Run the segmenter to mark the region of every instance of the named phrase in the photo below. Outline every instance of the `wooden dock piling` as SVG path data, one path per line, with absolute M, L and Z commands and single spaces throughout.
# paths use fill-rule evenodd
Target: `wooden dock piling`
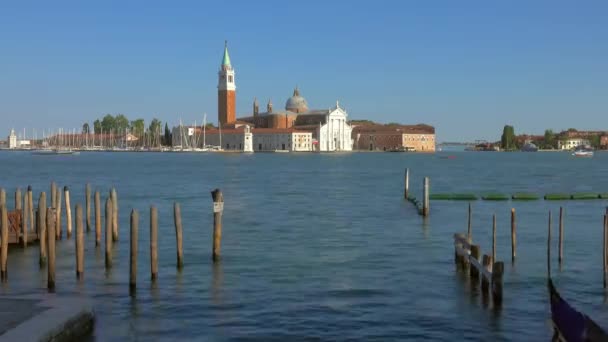
M 8 211 L 6 205 L 2 205 L 0 208 L 1 226 L 0 228 L 1 236 L 1 241 L 0 264 L 1 265 L 0 272 L 0 279 L 3 283 L 7 281 L 7 266 L 8 248 L 9 228 L 8 215 Z
M 76 255 L 76 275 L 78 280 L 83 280 L 84 264 L 84 240 L 83 217 L 82 219 L 83 213 L 82 206 L 78 203 L 75 208 L 76 212 L 75 213 L 76 237 L 75 241 Z
M 158 271 L 158 253 L 157 249 L 158 237 L 158 213 L 156 207 L 152 206 L 150 209 L 150 251 L 151 273 L 151 279 L 154 283 L 157 279 Z
M 552 218 L 551 211 L 549 211 L 548 222 L 548 228 L 547 249 L 547 271 L 548 277 L 551 277 L 551 232 Z M 603 240 L 606 241 L 606 239 Z
M 130 293 L 132 294 L 136 291 L 137 268 L 138 241 L 138 230 L 139 216 L 137 210 L 133 209 L 130 216 L 130 272 L 129 285 Z
M 112 201 L 109 196 L 106 201 L 105 208 L 106 237 L 105 238 L 105 264 L 106 270 L 112 268 L 112 246 L 113 242 L 112 235 L 112 216 L 113 212 Z
M 484 254 L 482 258 L 482 267 L 487 271 L 491 273 L 492 271 L 491 267 L 492 265 L 492 257 L 488 255 Z M 490 283 L 490 279 L 487 278 L 484 273 L 481 278 L 481 286 L 483 293 L 488 292 Z
M 85 187 L 85 196 L 86 216 L 86 229 L 87 233 L 90 232 L 91 228 L 91 207 L 90 203 L 91 191 L 91 187 L 89 183 L 87 183 Z
M 57 186 L 55 182 L 53 180 L 51 183 L 51 194 L 50 192 L 51 198 L 51 206 L 52 208 L 56 208 L 57 204 L 56 202 L 57 200 Z
M 493 222 L 492 241 L 492 260 L 497 260 L 496 257 L 496 214 L 493 214 Z
M 493 301 L 495 306 L 502 304 L 503 292 L 503 284 L 504 262 L 494 262 L 492 269 L 492 293 Z
M 0 188 L 0 206 L 5 205 L 6 205 L 6 193 L 4 189 L 5 188 Z
M 406 201 L 409 197 L 409 168 L 406 168 L 405 170 L 404 183 L 404 199 L 406 199 Z
M 223 195 L 220 189 L 216 189 L 211 192 L 213 203 L 214 222 L 213 232 L 213 236 L 212 259 L 214 262 L 219 260 L 220 256 L 221 243 L 222 229 L 222 217 L 224 201 L 223 199 Z
M 511 211 L 511 235 L 512 257 L 512 262 L 514 262 L 516 257 L 516 249 L 517 245 L 516 232 L 516 212 L 514 208 L 512 208 Z
M 55 289 L 55 251 L 56 235 L 55 231 L 56 219 L 56 210 L 52 208 L 47 208 L 46 213 L 47 238 L 48 258 L 47 288 L 51 291 Z
M 468 208 L 468 223 L 467 236 L 469 243 L 472 243 L 472 207 L 470 202 L 469 201 Z
M 36 225 L 34 212 L 35 211 L 33 201 L 33 193 L 31 185 L 29 185 L 27 190 L 28 212 L 27 212 L 29 224 L 30 226 L 30 232 L 38 232 Z
M 31 223 L 29 219 L 29 211 L 30 213 L 29 204 L 28 191 L 24 191 L 23 206 L 22 216 L 21 235 L 21 243 L 23 248 L 27 247 L 29 225 L 30 227 Z
M 113 206 L 112 221 L 112 235 L 113 241 L 118 241 L 119 232 L 118 219 L 119 216 L 118 211 L 118 204 L 117 193 L 115 189 L 116 188 L 112 188 L 111 193 L 112 202 Z
M 608 281 L 608 226 L 608 215 L 604 215 L 603 220 L 603 275 L 603 285 L 604 289 L 606 289 Z
M 22 239 L 23 238 L 22 234 L 23 230 L 23 217 L 24 219 L 22 204 L 22 193 L 20 188 L 17 188 L 15 192 L 15 204 L 14 209 L 18 212 L 20 217 L 19 221 L 19 225 L 17 228 L 17 236 L 18 240 Z
M 176 236 L 177 252 L 177 268 L 180 269 L 183 267 L 183 253 L 182 234 L 182 230 L 181 209 L 179 203 L 175 202 L 174 205 L 174 220 Z
M 37 220 L 37 224 L 39 235 L 39 264 L 40 268 L 44 267 L 47 262 L 47 232 L 46 215 L 47 211 L 46 202 L 46 192 L 41 192 L 38 203 Z
M 95 216 L 95 245 L 98 246 L 101 244 L 101 210 L 100 195 L 99 191 L 96 191 L 94 196 Z
M 56 191 L 56 198 L 57 196 L 56 203 L 56 212 L 55 214 L 56 216 L 55 235 L 57 240 L 60 240 L 62 237 L 61 212 L 62 214 L 62 193 L 59 189 L 57 190 Z
M 67 236 L 68 240 L 71 237 L 72 233 L 72 218 L 71 211 L 70 194 L 68 186 L 64 186 L 65 207 L 66 213 L 66 226 Z
M 558 241 L 559 239 L 558 251 L 558 261 L 561 265 L 563 258 L 563 237 L 564 233 L 563 214 L 563 207 L 560 207 L 559 216 L 559 233 Z
M 479 264 L 480 252 L 480 246 L 476 245 L 471 245 L 470 248 L 470 259 L 475 259 Z M 479 277 L 479 270 L 475 267 L 470 267 L 469 271 L 470 277 L 477 280 Z
M 429 198 L 430 192 L 429 194 L 430 189 L 429 184 L 429 177 L 424 177 L 423 186 L 423 204 L 422 213 L 424 217 L 428 217 L 430 212 L 430 203 Z

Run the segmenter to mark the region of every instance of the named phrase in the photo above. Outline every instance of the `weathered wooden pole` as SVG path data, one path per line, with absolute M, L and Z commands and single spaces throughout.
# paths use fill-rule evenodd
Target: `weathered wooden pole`
M 549 211 L 548 224 L 548 230 L 547 249 L 547 266 L 548 276 L 550 279 L 551 275 L 551 226 L 552 222 L 551 211 Z
M 213 207 L 214 217 L 213 237 L 212 258 L 213 261 L 218 261 L 220 256 L 221 241 L 222 231 L 222 217 L 224 201 L 223 199 L 223 195 L 220 189 L 214 189 L 211 193 L 214 205 Z
M 138 240 L 138 230 L 139 216 L 137 210 L 133 209 L 131 212 L 130 221 L 130 272 L 129 285 L 130 293 L 134 293 L 136 289 L 137 269 Z
M 7 268 L 8 246 L 9 228 L 8 217 L 8 213 L 6 205 L 3 205 L 0 207 L 1 225 L 0 229 L 1 233 L 1 243 L 0 262 L 1 266 L 0 273 L 0 278 L 2 282 L 7 282 Z
M 58 189 L 56 192 L 57 199 L 56 202 L 57 207 L 56 208 L 56 222 L 55 231 L 56 239 L 59 240 L 62 238 L 61 214 L 62 212 L 62 192 Z
M 56 197 L 57 191 L 57 187 L 55 182 L 53 180 L 51 183 L 51 206 L 52 208 L 56 208 L 57 204 L 56 202 L 57 200 L 57 195 Z
M 39 255 L 39 264 L 41 268 L 46 264 L 47 260 L 47 233 L 46 215 L 47 211 L 46 202 L 46 192 L 41 192 L 38 203 L 37 225 L 39 233 L 40 254 Z
M 470 248 L 470 258 L 475 259 L 479 264 L 480 252 L 480 247 L 477 245 L 471 245 Z M 469 264 L 471 264 L 469 272 L 471 278 L 476 279 L 480 278 L 479 277 L 479 271 L 476 266 L 472 263 Z
M 28 206 L 29 210 L 28 212 L 30 228 L 30 232 L 38 232 L 37 227 L 35 227 L 35 220 L 33 198 L 33 194 L 32 187 L 28 185 L 27 196 Z
M 22 247 L 25 248 L 27 247 L 28 239 L 28 227 L 31 223 L 29 220 L 29 211 L 30 213 L 29 204 L 29 200 L 28 198 L 29 194 L 26 190 L 24 193 L 23 204 L 23 209 L 21 217 L 22 217 L 21 232 L 21 239 Z
M 14 209 L 18 212 L 19 218 L 19 223 L 17 229 L 17 236 L 18 240 L 22 238 L 23 218 L 24 218 L 22 204 L 22 193 L 20 188 L 17 188 L 15 192 L 15 204 Z
M 101 242 L 101 210 L 100 195 L 99 191 L 96 191 L 95 194 L 94 198 L 95 212 L 95 245 L 99 246 Z
M 558 253 L 558 261 L 561 265 L 563 258 L 563 237 L 564 233 L 563 214 L 563 207 L 560 207 L 559 218 L 559 235 L 558 240 L 559 238 Z
M 492 241 L 492 260 L 496 260 L 496 214 L 494 214 L 493 217 L 493 222 Z
M 152 206 L 150 209 L 150 250 L 151 272 L 151 279 L 153 282 L 157 280 L 158 270 L 158 256 L 157 252 L 158 234 L 158 213 L 156 207 Z
M 429 215 L 430 210 L 429 191 L 429 177 L 424 177 L 423 186 L 423 204 L 422 213 L 424 217 L 430 216 Z
M 76 249 L 76 275 L 78 280 L 82 280 L 83 276 L 84 268 L 84 239 L 83 218 L 82 220 L 83 212 L 81 204 L 77 204 L 76 207 L 75 219 L 76 221 L 76 239 L 75 243 Z
M 48 262 L 47 285 L 48 290 L 54 290 L 55 286 L 55 246 L 56 240 L 55 227 L 56 223 L 55 212 L 56 210 L 52 208 L 47 208 L 46 215 L 47 236 L 48 252 Z
M 492 291 L 493 301 L 495 305 L 499 305 L 502 303 L 503 293 L 503 284 L 504 262 L 494 262 L 492 269 Z
M 177 268 L 180 269 L 183 267 L 183 253 L 182 234 L 182 230 L 181 209 L 179 203 L 175 202 L 174 205 L 174 220 L 176 236 L 177 250 Z
M 87 183 L 85 187 L 85 195 L 86 215 L 86 230 L 88 233 L 91 229 L 91 207 L 90 203 L 91 191 L 91 187 L 89 183 Z
M 603 226 L 604 235 L 603 238 L 603 285 L 604 289 L 606 289 L 608 281 L 608 268 L 607 270 L 608 264 L 608 215 L 604 215 Z
M 512 255 L 512 262 L 514 262 L 516 257 L 516 247 L 517 243 L 516 236 L 516 212 L 514 208 L 512 208 L 511 211 L 511 235 Z
M 482 258 L 482 266 L 484 270 L 489 271 L 491 270 L 490 266 L 492 265 L 492 257 L 488 255 L 484 254 Z M 490 279 L 488 279 L 483 275 L 482 274 L 481 281 L 481 286 L 483 293 L 488 292 L 490 283 Z
M 72 220 L 71 209 L 70 198 L 70 194 L 68 186 L 64 186 L 65 207 L 66 213 L 66 224 L 67 236 L 68 240 L 71 237 L 72 233 Z
M 468 208 L 468 225 L 467 236 L 469 243 L 472 243 L 472 207 L 470 202 L 469 201 Z
M 119 232 L 118 219 L 119 216 L 118 211 L 118 203 L 117 194 L 115 188 L 112 188 L 111 193 L 112 202 L 113 206 L 112 223 L 112 235 L 113 241 L 118 241 Z
M 407 200 L 409 197 L 409 168 L 406 168 L 405 170 L 404 189 L 404 198 Z
M 109 196 L 106 201 L 105 210 L 106 229 L 105 246 L 105 265 L 106 269 L 110 269 L 112 266 L 112 243 L 113 245 L 112 236 L 112 216 L 113 212 L 112 201 Z
M 6 193 L 4 189 L 5 188 L 0 188 L 0 206 L 5 205 L 6 205 Z

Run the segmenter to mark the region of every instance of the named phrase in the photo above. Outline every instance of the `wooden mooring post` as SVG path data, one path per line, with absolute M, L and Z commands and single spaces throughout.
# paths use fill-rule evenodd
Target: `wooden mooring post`
M 151 279 L 154 283 L 157 279 L 158 273 L 158 253 L 157 249 L 158 237 L 158 213 L 156 207 L 152 206 L 150 209 L 150 251 L 151 273 Z
M 34 211 L 35 211 L 34 207 L 33 198 L 33 191 L 31 185 L 29 185 L 27 190 L 28 212 L 27 212 L 29 224 L 30 224 L 30 232 L 38 232 L 38 229 L 36 225 Z
M 558 249 L 558 261 L 561 265 L 563 258 L 563 237 L 564 233 L 563 214 L 563 207 L 560 207 L 559 216 L 559 230 L 558 234 L 559 234 L 558 238 L 559 242 Z
M 6 205 L 6 192 L 4 188 L 0 188 L 0 206 L 5 205 Z
M 471 245 L 470 248 L 470 255 L 469 260 L 471 264 L 479 264 L 480 251 L 480 247 L 477 245 Z M 479 277 L 479 269 L 473 265 L 469 268 L 469 273 L 470 277 L 477 280 Z
M 503 293 L 503 284 L 504 262 L 494 262 L 492 269 L 492 293 L 493 301 L 495 305 L 499 305 L 502 303 Z
M 176 236 L 177 252 L 177 268 L 180 269 L 183 267 L 183 255 L 182 234 L 182 230 L 181 209 L 179 203 L 175 202 L 174 205 L 174 220 Z
M 552 218 L 551 211 L 549 211 L 548 222 L 548 228 L 547 249 L 547 271 L 548 277 L 551 277 L 551 232 Z
M 138 241 L 138 231 L 139 215 L 137 210 L 133 209 L 130 216 L 130 268 L 129 289 L 131 294 L 134 294 L 136 290 L 137 268 Z
M 422 214 L 424 217 L 428 217 L 430 212 L 430 206 L 429 195 L 430 188 L 429 181 L 429 177 L 424 177 L 423 184 L 423 203 Z
M 76 275 L 78 280 L 82 280 L 84 273 L 84 239 L 83 218 L 82 220 L 83 212 L 81 204 L 77 204 L 75 208 L 76 210 L 75 214 L 76 236 L 75 246 L 76 250 Z
M 496 214 L 493 214 L 493 221 L 492 240 L 492 260 L 496 260 Z
M 94 198 L 95 212 L 95 246 L 99 246 L 101 242 L 101 206 L 100 195 L 99 191 L 96 191 L 95 194 Z
M 220 189 L 216 189 L 211 192 L 213 203 L 214 222 L 213 231 L 213 238 L 212 255 L 212 259 L 214 262 L 219 260 L 220 256 L 221 241 L 222 231 L 222 218 L 223 208 L 224 204 L 223 195 Z
M 24 219 L 22 204 L 22 193 L 20 188 L 17 188 L 15 192 L 15 211 L 17 211 L 20 218 L 19 221 L 19 225 L 17 228 L 17 237 L 20 241 L 23 237 L 22 233 L 23 231 L 23 217 Z
M 62 211 L 62 193 L 60 190 L 56 190 L 56 211 L 55 215 L 56 215 L 55 235 L 57 240 L 60 240 L 62 237 L 61 215 Z
M 406 201 L 409 197 L 409 168 L 406 168 L 405 170 L 404 183 L 404 199 L 406 199 Z
M 112 246 L 113 242 L 112 235 L 112 216 L 113 212 L 112 201 L 109 196 L 106 201 L 105 208 L 105 221 L 106 225 L 105 248 L 105 265 L 106 271 L 112 267 Z
M 46 192 L 41 192 L 38 203 L 37 220 L 37 224 L 39 235 L 39 264 L 40 268 L 44 267 L 47 262 L 47 232 L 46 215 L 47 211 L 46 202 Z
M 605 214 L 603 218 L 603 273 L 603 285 L 604 289 L 606 289 L 608 281 L 608 215 Z
M 487 292 L 489 291 L 489 287 L 491 280 L 485 275 L 493 273 L 492 272 L 492 257 L 488 255 L 484 254 L 482 258 L 482 266 L 486 272 L 483 272 L 481 282 L 481 287 L 483 292 Z
M 26 191 L 24 192 L 23 203 L 22 219 L 21 232 L 21 243 L 23 248 L 27 248 L 28 238 L 28 233 L 29 227 L 31 224 L 29 214 L 30 211 L 29 206 L 29 193 L 30 192 Z
M 1 227 L 0 226 L 1 237 L 1 242 L 0 263 L 1 267 L 0 272 L 0 279 L 3 283 L 7 281 L 7 268 L 8 246 L 9 231 L 8 212 L 7 208 L 5 204 L 0 207 Z
M 112 219 L 112 237 L 113 241 L 118 241 L 119 232 L 118 217 L 119 217 L 118 210 L 118 204 L 117 193 L 115 188 L 112 188 L 111 193 L 112 203 L 113 205 L 112 210 L 113 208 Z
M 468 220 L 467 237 L 470 244 L 472 241 L 472 206 L 470 202 L 469 201 L 468 208 Z
M 53 180 L 51 183 L 51 191 L 50 193 L 51 197 L 50 202 L 51 200 L 51 206 L 52 208 L 56 208 L 57 202 L 56 204 L 57 198 L 57 186 L 55 182 Z
M 85 187 L 85 196 L 86 216 L 86 229 L 87 233 L 90 232 L 91 228 L 91 207 L 90 203 L 91 193 L 91 187 L 89 183 L 87 183 Z
M 72 216 L 71 211 L 70 194 L 68 186 L 64 186 L 65 207 L 66 213 L 66 226 L 67 236 L 68 240 L 71 237 L 72 233 Z
M 53 291 L 55 287 L 55 261 L 56 257 L 55 253 L 56 251 L 55 246 L 56 242 L 55 233 L 56 218 L 55 217 L 56 213 L 56 209 L 51 208 L 47 208 L 46 215 L 47 236 L 48 258 L 47 288 L 51 291 Z
M 517 245 L 516 232 L 516 212 L 514 208 L 512 208 L 511 211 L 511 242 L 512 252 L 511 254 L 512 262 L 514 262 L 516 257 L 516 249 Z

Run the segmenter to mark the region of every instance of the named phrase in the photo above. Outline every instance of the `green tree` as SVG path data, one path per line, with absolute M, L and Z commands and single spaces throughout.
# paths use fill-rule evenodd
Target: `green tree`
M 543 148 L 548 149 L 553 149 L 557 148 L 557 137 L 555 133 L 550 129 L 546 129 L 548 130 L 545 130 L 543 144 Z
M 143 119 L 137 119 L 133 121 L 132 120 L 130 126 L 132 133 L 138 137 L 142 137 L 144 133 L 145 128 L 145 124 Z
M 505 125 L 503 129 L 503 133 L 501 137 L 501 148 L 508 151 L 517 149 L 517 142 L 516 144 L 515 134 L 513 126 L 507 125 Z
M 150 123 L 148 130 L 154 135 L 160 132 L 161 124 L 161 122 L 157 119 L 155 118 L 154 117 Z
M 107 114 L 102 118 L 101 123 L 101 130 L 102 130 L 107 133 L 114 131 L 116 128 L 116 121 L 114 117 L 111 114 Z
M 164 133 L 164 145 L 168 146 L 172 146 L 172 135 L 169 129 L 168 124 L 168 123 L 165 124 Z
M 101 123 L 99 119 L 98 119 L 94 121 L 93 125 L 94 129 L 94 133 L 96 134 L 100 134 L 101 133 L 101 129 L 102 127 Z
M 212 129 L 216 127 L 212 124 L 214 123 L 208 123 L 204 126 L 208 129 Z
M 82 134 L 89 134 L 90 132 L 90 128 L 88 123 L 84 123 L 82 127 Z
M 600 140 L 601 140 L 599 135 L 592 135 L 588 137 L 588 139 L 590 144 L 593 148 L 598 149 L 600 146 Z
M 114 119 L 115 123 L 115 132 L 118 134 L 124 134 L 126 130 L 130 127 L 129 122 L 129 121 L 126 116 L 122 114 L 118 114 Z

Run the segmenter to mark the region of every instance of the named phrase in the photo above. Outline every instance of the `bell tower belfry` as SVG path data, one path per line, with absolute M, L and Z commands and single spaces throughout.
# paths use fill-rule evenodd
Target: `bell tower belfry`
M 229 54 L 228 55 L 227 40 L 226 42 L 222 61 L 218 75 L 218 124 L 221 125 L 236 121 L 236 96 L 235 73 L 231 65 Z

